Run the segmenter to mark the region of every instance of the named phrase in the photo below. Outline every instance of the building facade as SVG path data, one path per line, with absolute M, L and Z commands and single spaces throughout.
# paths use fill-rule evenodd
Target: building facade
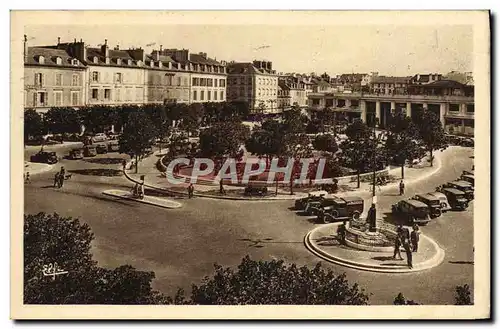
M 338 112 L 343 112 L 349 120 L 359 118 L 371 126 L 377 121 L 382 128 L 387 127 L 387 120 L 392 113 L 398 113 L 402 112 L 413 119 L 417 118 L 424 109 L 432 111 L 439 117 L 442 124 L 447 132 L 457 134 L 474 135 L 474 87 L 448 80 L 440 80 L 429 84 L 409 85 L 407 94 L 379 94 L 355 92 L 351 93 L 317 93 L 309 95 L 309 105 L 311 109 L 322 110 L 326 108 Z
M 382 94 L 386 95 L 395 94 L 405 94 L 408 92 L 408 88 L 410 81 L 411 77 L 403 77 L 381 76 L 376 76 L 371 79 L 370 85 L 369 83 L 370 88 L 370 92 L 377 94 Z
M 34 109 L 42 113 L 47 111 L 52 107 L 73 107 L 77 108 L 85 105 L 86 82 L 86 68 L 84 64 L 65 50 L 56 49 L 45 47 L 28 47 L 25 40 L 24 57 L 24 104 L 26 109 Z
M 258 112 L 278 112 L 278 76 L 272 68 L 272 62 L 262 61 L 253 61 L 253 63 L 240 63 L 232 62 L 228 64 L 228 82 L 227 86 L 228 96 L 228 100 L 233 101 L 244 101 L 248 103 L 251 111 Z

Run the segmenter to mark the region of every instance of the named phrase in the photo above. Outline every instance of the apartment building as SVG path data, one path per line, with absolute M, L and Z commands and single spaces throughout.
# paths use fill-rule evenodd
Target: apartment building
M 228 64 L 228 100 L 233 101 L 245 101 L 249 104 L 251 111 L 278 112 L 278 76 L 272 68 L 272 62 L 266 61 L 259 61 L 255 60 L 251 63 L 232 62 Z
M 85 95 L 86 67 L 82 62 L 63 49 L 55 49 L 47 47 L 28 47 L 25 35 L 24 50 L 24 100 L 25 108 L 34 109 L 42 113 L 47 111 L 52 107 L 79 107 L 85 105 Z

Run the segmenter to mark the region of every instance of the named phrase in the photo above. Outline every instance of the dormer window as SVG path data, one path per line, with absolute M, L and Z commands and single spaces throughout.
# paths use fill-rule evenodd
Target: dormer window
M 40 64 L 44 64 L 45 59 L 44 56 L 40 55 L 38 58 L 39 65 Z
M 129 66 L 132 65 L 132 60 L 131 59 L 127 59 L 129 60 L 127 61 Z
M 161 68 L 162 68 L 163 64 L 160 60 L 158 63 L 158 67 Z
M 150 67 L 154 67 L 154 61 L 150 61 Z
M 117 65 L 121 65 L 121 60 L 119 57 L 116 61 Z
M 139 60 L 136 62 L 137 66 L 142 66 L 143 64 L 144 63 L 140 60 Z
M 56 64 L 58 65 L 62 65 L 62 58 L 60 57 L 56 57 Z
M 105 59 L 105 64 L 110 64 L 110 59 L 111 58 L 107 57 Z
M 95 56 L 93 58 L 93 63 L 96 64 L 98 63 L 98 58 L 99 57 Z
M 78 65 L 78 60 L 73 58 L 73 59 L 70 60 L 71 64 L 74 65 Z

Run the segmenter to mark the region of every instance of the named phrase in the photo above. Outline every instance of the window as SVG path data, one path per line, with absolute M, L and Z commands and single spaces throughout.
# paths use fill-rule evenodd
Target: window
M 93 73 L 92 71 L 92 82 L 99 82 L 99 72 L 94 71 Z
M 71 64 L 74 65 L 78 65 L 78 60 L 76 59 L 71 59 Z
M 95 56 L 93 58 L 93 63 L 96 64 L 98 63 L 98 58 L 99 57 Z
M 211 91 L 209 91 L 211 90 L 207 91 L 207 100 L 210 101 L 211 101 Z
M 57 65 L 61 65 L 62 63 L 62 58 L 61 57 L 57 57 L 56 59 L 56 63 Z
M 204 93 L 203 89 L 200 93 L 200 100 L 203 101 L 204 99 Z
M 79 95 L 77 91 L 72 91 L 71 94 L 71 104 L 72 106 L 76 106 L 79 105 Z
M 77 74 L 73 74 L 72 77 L 72 86 L 79 86 L 80 82 L 79 79 L 79 75 Z
M 143 89 L 139 87 L 137 88 L 136 89 L 136 100 L 138 101 L 142 101 L 143 99 Z
M 197 98 L 197 92 L 195 89 L 193 92 L 193 100 L 195 100 L 196 102 Z
M 225 81 L 224 79 L 220 79 L 219 83 L 220 87 L 225 87 L 226 86 Z
M 467 113 L 474 113 L 474 104 L 467 104 Z
M 189 78 L 185 77 L 183 79 L 183 86 L 188 86 L 188 79 Z
M 177 86 L 181 86 L 181 77 L 177 77 Z
M 220 94 L 220 99 L 221 101 L 224 100 L 224 91 L 221 91 Z
M 359 101 L 357 100 L 351 100 L 351 107 L 352 107 L 356 108 L 359 107 Z
M 115 73 L 115 83 L 122 83 L 122 73 Z
M 131 90 L 132 89 L 128 88 L 126 90 L 126 99 L 124 100 L 128 101 L 131 101 Z
M 47 93 L 45 92 L 39 92 L 37 93 L 36 94 L 36 106 L 43 106 L 47 105 Z
M 54 91 L 54 100 L 55 106 L 62 106 L 62 91 Z
M 192 86 L 198 86 L 198 78 L 192 78 Z
M 214 87 L 218 87 L 218 79 L 214 79 Z
M 41 87 L 44 85 L 44 75 L 41 73 L 36 73 L 35 76 L 35 85 Z
M 63 75 L 59 73 L 56 73 L 55 76 L 55 85 L 58 86 L 62 86 Z
M 206 78 L 201 78 L 200 81 L 200 83 L 201 81 L 200 86 L 206 86 L 206 81 L 207 83 Z
M 207 79 L 207 86 L 212 87 L 213 85 L 213 79 Z
M 114 91 L 115 97 L 115 101 L 121 101 L 121 89 L 115 89 L 115 93 Z
M 104 99 L 106 100 L 110 100 L 111 98 L 111 89 L 105 89 L 104 92 Z
M 461 109 L 460 108 L 459 104 L 449 104 L 449 111 L 457 112 Z
M 92 91 L 92 99 L 97 100 L 98 98 L 98 90 L 97 88 L 93 88 Z
M 217 99 L 217 91 L 214 91 L 214 95 L 213 93 L 214 97 L 215 102 Z M 215 81 L 217 81 L 216 79 Z

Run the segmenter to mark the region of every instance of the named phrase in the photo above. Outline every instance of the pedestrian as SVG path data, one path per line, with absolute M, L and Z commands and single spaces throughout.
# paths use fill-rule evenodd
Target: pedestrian
M 144 192 L 144 183 L 143 180 L 140 184 L 139 189 L 139 198 L 142 199 L 143 199 L 145 195 Z
M 404 182 L 405 181 L 401 180 L 399 186 L 399 191 L 400 195 L 404 195 L 404 191 L 405 187 Z
M 63 165 L 60 170 L 59 177 L 58 187 L 61 188 L 63 186 L 65 178 L 65 169 Z
M 407 264 L 410 269 L 414 268 L 413 267 L 412 260 L 412 252 L 409 239 L 405 233 L 405 237 L 403 241 L 403 247 L 406 253 L 407 259 Z
M 417 224 L 416 223 L 413 227 L 413 231 L 411 233 L 411 238 L 412 252 L 416 252 L 418 251 L 419 235 L 420 235 L 419 228 Z
M 401 255 L 400 248 L 402 244 L 402 234 L 403 234 L 401 226 L 399 226 L 397 230 L 397 233 L 395 237 L 395 241 L 394 250 L 393 259 L 396 259 L 396 255 L 398 255 L 399 259 L 402 260 L 403 260 L 402 256 Z
M 193 197 L 194 191 L 194 187 L 192 183 L 190 183 L 190 185 L 188 187 L 188 197 L 191 198 Z
M 53 187 L 59 187 L 59 178 L 60 172 L 56 172 L 54 178 L 54 182 Z
M 346 221 L 342 221 L 344 222 L 338 227 L 337 232 L 337 236 L 340 240 L 341 244 L 345 245 L 346 244 L 345 240 L 346 232 Z
M 126 169 L 127 162 L 124 158 L 122 162 L 123 170 L 124 172 Z
M 28 184 L 29 184 L 31 183 L 30 178 L 30 173 L 28 170 L 25 175 L 24 182 Z

